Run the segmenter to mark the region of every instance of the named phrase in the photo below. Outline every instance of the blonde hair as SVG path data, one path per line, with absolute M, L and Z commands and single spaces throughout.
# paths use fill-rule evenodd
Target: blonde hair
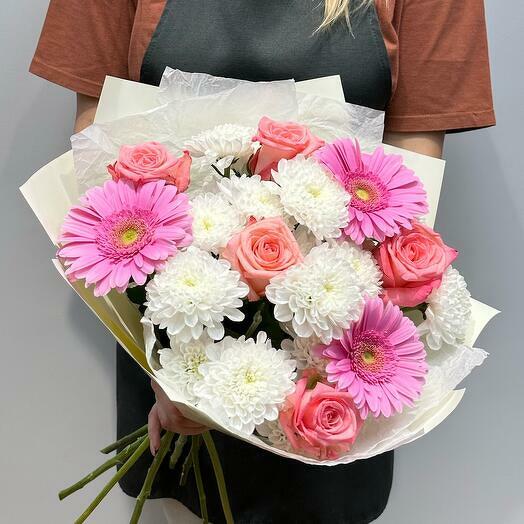
M 319 26 L 318 31 L 329 27 L 341 18 L 345 19 L 348 25 L 350 25 L 350 13 L 367 7 L 375 0 L 325 0 L 324 17 L 322 24 Z

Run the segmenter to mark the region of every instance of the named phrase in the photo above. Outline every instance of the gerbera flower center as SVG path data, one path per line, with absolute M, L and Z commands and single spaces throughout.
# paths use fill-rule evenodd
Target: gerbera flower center
M 351 172 L 347 178 L 345 185 L 346 189 L 352 196 L 351 206 L 364 212 L 383 210 L 388 204 L 388 192 L 386 187 L 380 179 L 372 173 L 360 172 Z
M 363 188 L 357 188 L 355 191 L 356 196 L 360 199 L 364 201 L 368 201 L 370 198 L 370 194 L 367 189 Z
M 153 240 L 152 214 L 149 210 L 135 209 L 126 209 L 113 214 L 105 218 L 99 226 L 96 241 L 101 254 L 116 261 L 132 257 L 142 249 L 147 244 Z
M 131 227 L 131 228 L 125 230 L 121 233 L 120 237 L 121 243 L 127 246 L 131 244 L 137 240 L 139 236 L 139 233 L 136 228 Z
M 373 330 L 369 330 L 358 334 L 353 341 L 353 361 L 356 373 L 367 381 L 374 383 L 385 381 L 393 374 L 396 368 L 397 356 L 392 345 L 385 334 Z
M 375 355 L 373 349 L 369 349 L 371 350 L 365 351 L 362 354 L 362 360 L 363 360 L 365 364 L 374 364 L 376 361 Z
M 147 230 L 147 226 L 144 221 L 144 220 L 138 217 L 125 217 L 121 220 L 117 220 L 113 232 L 114 244 L 119 247 L 129 247 L 133 244 L 141 239 Z

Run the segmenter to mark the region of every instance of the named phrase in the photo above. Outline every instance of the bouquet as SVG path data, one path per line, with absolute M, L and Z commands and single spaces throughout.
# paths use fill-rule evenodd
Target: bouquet
M 432 229 L 444 163 L 381 144 L 383 113 L 341 102 L 338 79 L 319 80 L 299 85 L 292 81 L 253 83 L 167 69 L 159 89 L 108 79 L 96 124 L 72 138 L 74 166 L 69 153 L 34 176 L 22 190 L 58 248 L 57 268 L 132 356 L 189 418 L 277 454 L 312 464 L 333 465 L 370 457 L 420 438 L 450 414 L 464 393 L 454 389 L 487 355 L 472 344 L 495 310 L 473 300 L 461 275 L 453 265 L 458 253 Z M 210 433 L 189 439 L 166 432 L 150 469 L 131 521 L 136 523 L 160 464 L 168 455 L 172 466 L 184 457 L 183 483 L 192 470 L 200 494 L 202 519 L 207 522 L 204 485 L 199 469 L 199 448 L 203 442 L 211 456 L 227 521 L 233 521 L 222 470 Z M 103 450 L 117 455 L 60 495 L 65 497 L 116 464 L 122 466 L 78 521 L 82 522 L 149 446 L 145 427 Z M 127 96 L 134 115 L 111 114 Z M 42 172 L 54 175 L 43 185 Z

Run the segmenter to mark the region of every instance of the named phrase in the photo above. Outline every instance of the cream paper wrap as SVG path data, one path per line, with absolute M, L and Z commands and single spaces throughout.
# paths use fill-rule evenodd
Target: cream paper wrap
M 256 126 L 260 117 L 266 115 L 281 120 L 294 120 L 308 125 L 315 134 L 329 141 L 337 137 L 356 136 L 366 151 L 376 147 L 382 139 L 384 116 L 382 112 L 345 103 L 339 77 L 330 77 L 302 82 L 286 81 L 263 83 L 253 83 L 189 73 L 167 69 L 159 88 L 110 77 L 105 82 L 94 125 L 72 137 L 73 149 L 43 167 L 21 187 L 21 191 L 52 241 L 56 246 L 62 222 L 69 209 L 87 188 L 102 182 L 107 178 L 106 166 L 117 158 L 120 145 L 152 140 L 162 142 L 174 149 L 179 149 L 184 139 L 197 132 L 225 122 Z M 82 281 L 70 285 L 146 373 L 157 381 L 186 416 L 279 455 L 296 459 L 306 463 L 332 465 L 367 458 L 401 446 L 423 436 L 450 415 L 462 398 L 465 390 L 454 390 L 474 367 L 481 364 L 487 354 L 479 349 L 471 349 L 481 331 L 497 311 L 472 299 L 473 313 L 465 348 L 447 348 L 427 354 L 430 370 L 422 397 L 413 408 L 389 418 L 368 419 L 350 453 L 334 461 L 319 461 L 274 448 L 253 435 L 247 436 L 224 426 L 211 415 L 189 405 L 181 395 L 155 376 L 157 365 L 154 333 L 150 322 L 141 318 L 136 308 L 126 297 L 113 291 L 105 297 L 94 297 L 92 288 L 85 288 Z M 387 151 L 403 155 L 406 166 L 414 170 L 427 190 L 430 210 L 424 221 L 430 226 L 434 224 L 445 165 L 444 161 L 385 145 Z M 58 260 L 53 260 L 56 269 L 68 283 L 63 268 Z

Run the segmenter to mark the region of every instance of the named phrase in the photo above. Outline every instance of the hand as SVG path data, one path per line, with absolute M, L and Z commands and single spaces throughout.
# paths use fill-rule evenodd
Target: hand
M 153 380 L 151 380 L 151 385 L 156 397 L 156 402 L 149 413 L 148 420 L 148 433 L 150 441 L 150 449 L 153 456 L 155 455 L 160 446 L 160 434 L 162 429 L 172 432 L 187 435 L 195 435 L 203 433 L 210 429 L 187 418 L 178 410 L 173 402 L 168 397 L 160 386 Z

